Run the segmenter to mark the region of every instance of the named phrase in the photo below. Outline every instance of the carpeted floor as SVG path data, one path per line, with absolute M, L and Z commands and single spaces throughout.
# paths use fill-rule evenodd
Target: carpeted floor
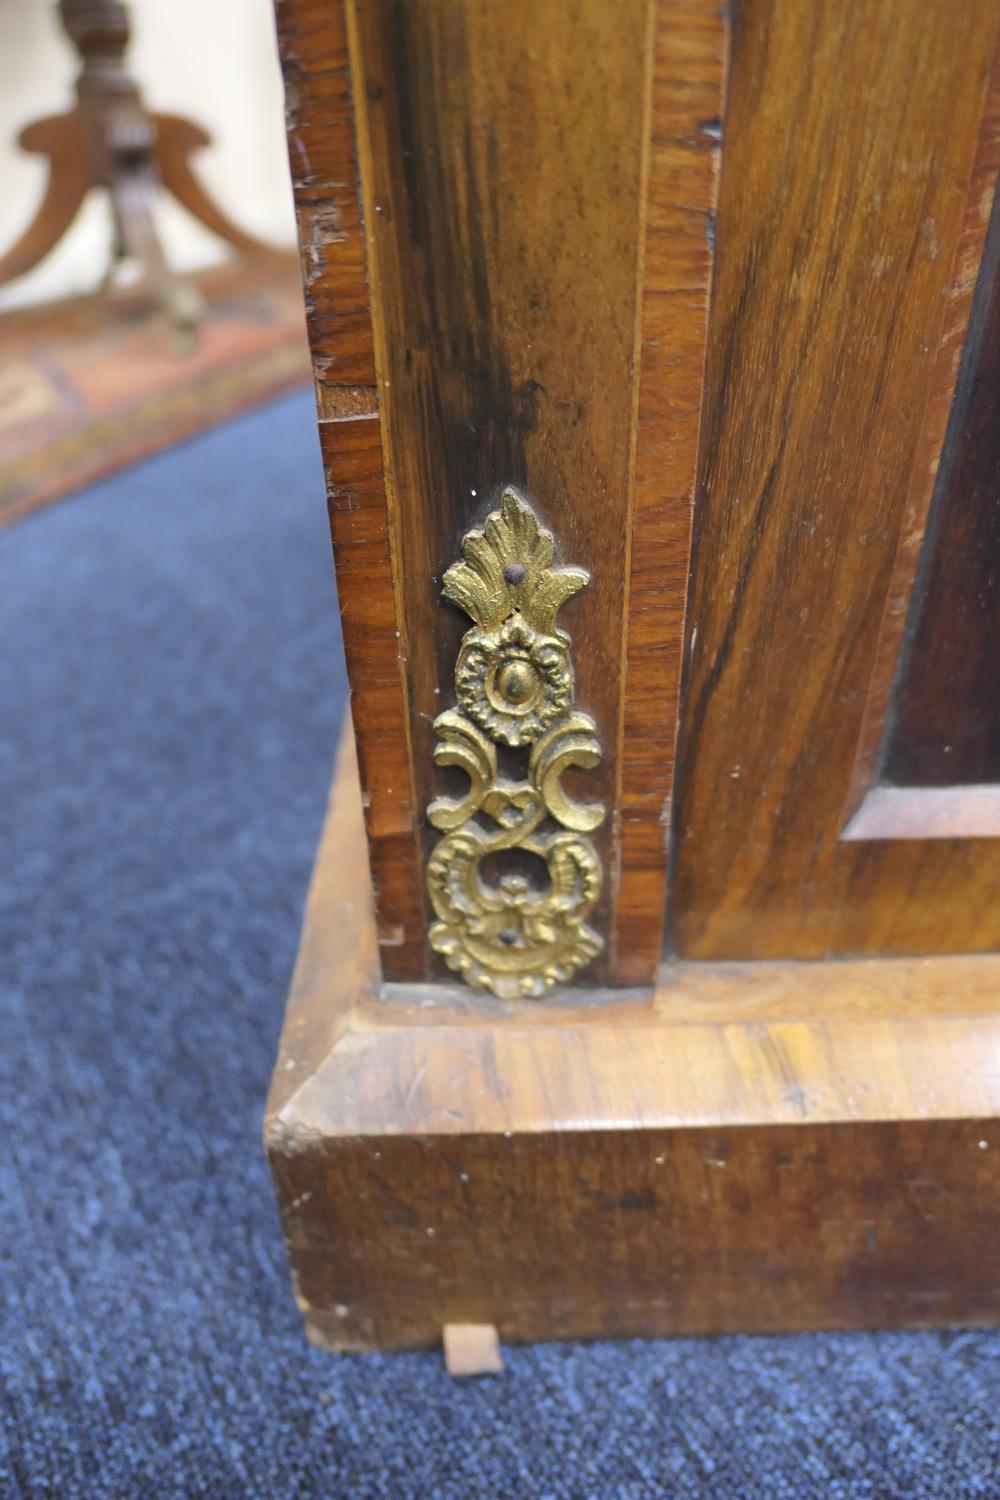
M 644 1500 L 648 1497 L 1000 1497 L 1000 1334 L 982 1333 L 748 1338 L 510 1349 L 502 1378 L 454 1385 L 437 1354 L 337 1358 L 308 1349 L 301 1334 L 259 1140 L 261 1110 L 345 693 L 310 398 L 302 395 L 229 425 L 0 534 L 0 773 L 7 838 L 3 853 L 0 1218 L 2 1298 L 0 1494 L 68 1500 L 283 1497 L 532 1497 L 537 1500 Z

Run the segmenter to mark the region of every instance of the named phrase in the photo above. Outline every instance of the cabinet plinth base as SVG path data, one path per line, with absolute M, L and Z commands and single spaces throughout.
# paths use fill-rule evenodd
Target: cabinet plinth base
M 504 1342 L 559 1338 L 992 1323 L 1000 1319 L 1000 961 L 992 956 L 802 964 L 681 965 L 665 970 L 653 996 L 576 990 L 542 1003 L 504 1003 L 450 986 L 380 986 L 353 749 L 345 744 L 318 863 L 264 1131 L 300 1302 L 312 1341 L 334 1349 L 398 1348 L 437 1344 L 447 1324 L 493 1324 Z

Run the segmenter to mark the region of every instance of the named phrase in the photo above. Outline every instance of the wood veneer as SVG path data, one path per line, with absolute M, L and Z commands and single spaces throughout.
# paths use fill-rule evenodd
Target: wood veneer
M 320 0 L 279 0 L 279 34 L 289 98 L 289 137 L 331 518 L 386 973 L 399 981 L 429 976 L 422 872 L 431 837 L 423 811 L 443 783 L 431 760 L 433 717 L 451 701 L 454 658 L 465 621 L 439 598 L 440 577 L 456 556 L 460 535 L 482 519 L 505 481 L 524 488 L 569 562 L 584 562 L 595 578 L 566 621 L 574 638 L 579 703 L 596 718 L 606 752 L 595 795 L 615 809 L 599 839 L 608 879 L 599 918 L 609 935 L 607 958 L 589 969 L 585 982 L 652 983 L 659 959 L 666 884 L 666 855 L 719 158 L 726 33 L 718 8 L 706 0 L 635 0 L 614 9 L 586 0 L 572 18 L 490 3 L 465 10 L 441 3 L 370 4 L 358 9 Z
M 676 827 L 671 939 L 679 954 L 694 959 L 989 950 L 1000 946 L 1000 848 L 993 839 L 845 842 L 841 836 L 881 613 L 888 588 L 980 138 L 998 21 L 993 0 L 975 0 L 957 13 L 946 3 L 905 0 L 889 9 L 874 0 L 833 7 L 758 2 L 739 9 L 734 29 L 709 350 L 703 452 Z
M 577 0 L 570 10 L 437 0 L 366 0 L 341 11 L 337 0 L 280 0 L 304 264 L 361 772 L 346 741 L 317 868 L 264 1130 L 309 1336 L 326 1348 L 397 1347 L 435 1342 L 446 1325 L 491 1325 L 503 1338 L 988 1322 L 1000 1317 L 995 1198 L 1000 1177 L 1000 954 L 944 950 L 1000 947 L 998 844 L 953 822 L 935 838 L 872 834 L 871 772 L 898 635 L 893 603 L 908 592 L 965 331 L 997 159 L 996 3 L 746 0 L 727 23 L 710 0 Z M 427 963 L 423 881 L 426 800 L 447 788 L 431 767 L 431 722 L 450 698 L 455 652 L 465 622 L 437 600 L 441 574 L 505 482 L 524 488 L 569 561 L 594 575 L 561 618 L 573 637 L 578 704 L 597 719 L 606 761 L 579 792 L 612 803 L 604 839 L 606 960 L 543 1002 L 505 1002 L 467 990 Z M 666 941 L 681 954 L 658 966 L 670 839 L 674 852 Z
M 1000 1318 L 1000 1256 L 994 1218 L 1000 1174 L 1000 956 L 807 964 L 677 965 L 666 968 L 654 994 L 576 990 L 547 1003 L 499 1002 L 448 986 L 380 986 L 359 789 L 348 724 L 267 1112 L 266 1135 L 305 1324 L 314 1342 L 339 1349 L 437 1343 L 445 1323 L 493 1323 L 503 1339 L 975 1322 Z
M 660 960 L 667 891 L 667 864 L 676 746 L 680 715 L 680 688 L 703 387 L 716 206 L 721 155 L 728 35 L 721 8 L 701 0 L 659 0 L 655 8 L 644 244 L 641 278 L 639 377 L 624 644 L 622 730 L 615 808 L 619 848 L 611 917 L 611 975 L 617 983 L 649 983 Z
M 980 268 L 976 300 L 941 466 L 940 481 L 925 547 L 927 559 L 912 600 L 908 643 L 898 671 L 892 704 L 892 722 L 883 756 L 883 777 L 897 786 L 946 786 L 1000 782 L 1000 687 L 996 665 L 1000 656 L 1000 508 L 997 485 L 1000 474 L 1000 207 L 995 200 L 988 243 Z
M 645 0 L 611 8 L 594 0 L 578 5 L 571 26 L 559 8 L 540 8 L 531 0 L 487 0 L 459 8 L 445 0 L 374 0 L 348 12 L 367 230 L 389 510 L 397 578 L 417 817 L 426 858 L 434 839 L 422 811 L 444 784 L 433 760 L 433 719 L 454 701 L 454 663 L 467 619 L 440 599 L 440 578 L 458 555 L 460 536 L 498 504 L 498 487 L 511 482 L 527 495 L 569 563 L 587 562 L 592 585 L 565 610 L 563 623 L 573 636 L 578 705 L 595 718 L 605 747 L 604 763 L 588 776 L 589 796 L 613 803 L 621 697 L 621 662 L 630 500 L 629 478 L 642 199 L 642 168 L 650 9 Z M 607 870 L 615 864 L 613 824 L 594 835 Z M 610 881 L 593 921 L 608 927 Z M 600 958 L 587 971 L 593 981 L 608 971 Z
M 951 277 L 946 295 L 940 334 L 933 357 L 927 395 L 887 592 L 884 601 L 844 817 L 851 818 L 874 785 L 877 760 L 885 733 L 887 715 L 926 534 L 928 514 L 938 478 L 944 444 L 955 401 L 958 375 L 963 360 L 1000 167 L 1000 46 L 994 52 Z
M 286 89 L 289 153 L 299 232 L 308 329 L 316 384 L 320 439 L 325 471 L 347 666 L 352 685 L 357 748 L 365 789 L 366 822 L 377 903 L 379 936 L 390 971 L 399 978 L 420 978 L 424 972 L 425 901 L 408 728 L 407 687 L 400 654 L 400 609 L 393 561 L 383 465 L 373 339 L 366 272 L 366 253 L 357 168 L 344 6 L 325 0 L 276 0 L 279 46 Z

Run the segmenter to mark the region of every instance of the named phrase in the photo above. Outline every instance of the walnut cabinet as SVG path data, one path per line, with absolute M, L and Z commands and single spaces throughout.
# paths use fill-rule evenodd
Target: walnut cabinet
M 992 1321 L 1000 1309 L 1000 207 L 998 0 L 741 0 L 727 12 L 708 0 L 278 0 L 277 12 L 320 434 L 352 697 L 265 1126 L 298 1294 L 311 1338 L 337 1349 L 433 1343 L 447 1324 L 495 1324 L 502 1339 Z

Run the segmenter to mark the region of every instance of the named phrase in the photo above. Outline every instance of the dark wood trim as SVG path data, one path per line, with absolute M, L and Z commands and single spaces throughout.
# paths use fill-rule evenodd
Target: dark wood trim
M 1000 168 L 1000 45 L 994 53 L 973 168 L 965 197 L 965 206 L 932 374 L 889 586 L 879 628 L 878 641 L 846 803 L 845 818 L 851 819 L 872 786 L 928 519 L 970 319 Z
M 419 979 L 425 972 L 423 877 L 413 792 L 406 689 L 400 650 L 400 623 L 379 428 L 379 405 L 366 267 L 366 251 L 354 132 L 351 79 L 342 0 L 276 0 L 279 42 L 286 89 L 289 153 L 298 222 L 303 280 L 348 673 L 352 686 L 358 754 L 366 797 L 366 820 L 385 972 L 396 979 Z
M 415 790 L 411 809 L 426 859 L 435 838 L 423 812 L 445 783 L 433 760 L 433 720 L 454 698 L 454 667 L 466 617 L 440 599 L 441 576 L 459 554 L 460 537 L 496 505 L 501 485 L 515 483 L 556 538 L 562 561 L 587 567 L 593 580 L 560 616 L 572 638 L 577 706 L 594 716 L 604 751 L 603 765 L 588 773 L 587 796 L 614 806 L 622 703 L 621 656 L 626 614 L 636 319 L 643 210 L 642 179 L 651 0 L 610 8 L 601 0 L 584 0 L 572 20 L 527 0 L 489 0 L 458 6 L 448 0 L 374 0 L 349 14 L 360 161 L 365 202 L 386 483 Z M 613 876 L 618 864 L 618 819 L 611 817 L 594 836 L 607 878 L 592 924 L 606 934 L 611 928 Z M 615 942 L 585 973 L 594 985 L 614 977 Z
M 997 665 L 1000 654 L 1000 377 L 1000 199 L 995 199 L 948 429 L 913 592 L 879 760 L 878 779 L 897 786 L 956 786 L 974 783 L 1000 783 L 1000 696 Z
M 505 112 L 500 48 L 489 48 L 489 83 L 466 90 L 462 68 L 435 75 L 432 13 L 369 7 L 363 17 L 350 11 L 355 65 L 354 107 L 371 212 L 368 278 L 343 14 L 338 4 L 281 0 L 279 18 L 289 100 L 290 142 L 333 532 L 386 973 L 399 981 L 426 974 L 423 868 L 429 840 L 422 811 L 435 786 L 429 725 L 451 690 L 450 671 L 463 622 L 437 598 L 439 580 L 467 526 L 480 519 L 503 477 L 525 484 L 570 561 L 589 566 L 595 582 L 566 619 L 574 639 L 580 703 L 595 715 L 606 750 L 603 793 L 614 813 L 601 837 L 607 880 L 599 925 L 610 935 L 608 958 L 589 972 L 593 982 L 653 983 L 661 949 L 668 835 L 720 146 L 727 29 L 714 0 L 642 0 L 627 11 L 629 40 L 608 44 L 637 87 L 626 89 L 596 43 L 572 64 L 566 111 L 615 109 L 601 149 L 608 175 L 591 182 L 594 152 L 581 146 L 583 222 L 574 226 L 565 158 L 557 188 L 532 199 L 520 122 Z M 446 241 L 455 249 L 465 192 L 484 192 L 490 164 L 468 156 L 434 181 L 433 126 L 425 121 L 416 153 L 405 147 L 392 48 L 417 49 L 406 64 L 414 108 L 430 107 L 427 91 L 448 77 L 450 122 L 461 109 L 490 122 L 492 150 L 508 152 L 502 177 L 490 187 L 494 223 L 467 222 L 478 238 L 458 259 L 489 289 L 500 361 L 520 395 L 497 377 L 476 395 L 493 353 L 455 348 L 488 311 L 456 304 L 450 332 L 445 304 L 427 289 L 434 277 L 454 295 L 462 272 L 446 269 L 427 238 L 435 213 L 453 218 Z M 562 213 L 563 264 L 554 264 L 550 303 L 536 301 L 545 276 L 509 238 L 521 219 L 546 256 Z M 476 47 L 451 11 L 438 43 Z M 630 317 L 637 345 L 619 369 L 616 350 Z M 534 97 L 518 52 L 509 62 L 527 101 Z M 636 96 L 635 119 L 620 120 L 622 93 Z M 476 426 L 478 435 L 456 454 L 454 434 Z M 574 304 L 564 301 L 564 271 L 579 283 Z M 589 25 L 599 32 L 612 18 L 596 4 Z M 429 217 L 418 234 L 411 219 L 416 198 Z
M 616 804 L 620 825 L 620 859 L 612 925 L 614 979 L 622 984 L 652 982 L 660 960 L 665 909 L 671 803 L 680 706 L 680 686 L 704 373 L 728 38 L 723 11 L 713 0 L 659 0 L 656 4 L 642 284 L 634 488 L 623 670 L 623 726 Z
M 267 1103 L 269 1118 L 288 1108 L 299 1088 L 309 1080 L 316 1056 L 325 1055 L 341 1040 L 358 1006 L 377 993 L 381 982 L 377 929 L 354 727 L 349 713 L 342 726 L 321 843 L 310 886 L 302 936 L 288 997 L 286 1019 Z

